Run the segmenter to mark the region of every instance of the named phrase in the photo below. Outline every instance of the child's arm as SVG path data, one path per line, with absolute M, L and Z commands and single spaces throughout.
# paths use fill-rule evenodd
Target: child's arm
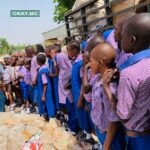
M 83 87 L 82 85 L 80 95 L 77 106 L 79 108 L 83 108 L 83 101 L 84 103 L 83 96 Z
M 102 82 L 103 87 L 106 94 L 109 100 L 113 110 L 116 112 L 117 102 L 117 100 L 113 94 L 110 88 L 110 83 L 115 72 L 113 72 L 115 71 L 111 69 L 109 70 L 103 75 Z
M 59 71 L 56 61 L 54 60 L 52 65 L 51 68 L 52 66 L 51 70 L 52 68 L 51 72 L 50 73 L 50 77 L 53 77 L 51 78 L 58 76 L 59 72 Z M 53 71 L 53 67 L 54 69 L 54 73 L 53 73 L 52 69 Z
M 87 64 L 84 69 L 83 83 L 83 90 L 85 94 L 89 94 L 87 93 L 91 92 L 92 88 L 92 87 L 93 86 L 89 85 L 88 78 L 88 69 L 90 68 L 90 64 Z
M 104 144 L 104 150 L 111 150 L 111 145 L 112 143 L 117 130 L 117 123 L 119 122 L 110 122 L 108 128 L 106 138 Z
M 43 88 L 42 97 L 42 101 L 46 101 L 46 94 L 47 84 L 43 84 Z

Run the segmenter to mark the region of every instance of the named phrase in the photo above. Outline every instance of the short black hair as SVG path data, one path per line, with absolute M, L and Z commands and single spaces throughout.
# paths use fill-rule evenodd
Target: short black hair
M 54 47 L 53 45 L 50 45 L 45 48 L 49 51 L 50 51 L 55 48 Z
M 59 53 L 61 52 L 61 45 L 56 43 L 54 45 L 53 43 L 54 48 L 58 54 Z
M 40 44 L 36 44 L 36 48 L 37 54 L 41 52 L 45 53 L 44 52 L 44 47 Z
M 39 53 L 36 57 L 37 61 L 42 65 L 44 65 L 46 61 L 46 55 L 43 53 Z
M 70 47 L 71 50 L 76 49 L 78 53 L 79 51 L 80 53 L 80 42 L 76 40 L 70 40 L 72 41 L 68 42 L 67 46 Z
M 101 43 L 105 43 L 105 41 L 103 37 L 101 36 L 96 35 L 91 39 L 90 39 L 87 45 L 86 49 L 90 54 L 91 52 L 95 47 Z
M 33 53 L 34 51 L 34 47 L 32 46 L 27 46 L 25 49 L 25 51 L 26 53 L 31 52 Z
M 27 58 L 25 58 L 24 61 L 25 64 L 30 64 L 31 66 L 31 59 Z

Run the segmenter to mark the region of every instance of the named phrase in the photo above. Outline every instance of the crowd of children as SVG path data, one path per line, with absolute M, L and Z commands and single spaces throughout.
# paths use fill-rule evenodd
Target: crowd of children
M 54 117 L 60 120 L 65 129 L 75 135 L 76 135 L 80 132 L 79 140 L 87 142 L 92 144 L 95 150 L 99 148 L 92 137 L 92 133 L 96 135 L 104 150 L 143 150 L 150 150 L 150 62 L 150 14 L 146 13 L 142 13 L 140 14 L 126 14 L 119 20 L 117 22 L 114 29 L 104 31 L 101 35 L 100 34 L 95 35 L 82 45 L 82 52 L 81 49 L 81 44 L 76 40 L 72 40 L 66 45 L 67 53 L 61 51 L 60 45 L 56 44 L 48 46 L 44 49 L 42 45 L 36 45 L 36 52 L 34 47 L 30 46 L 26 47 L 25 52 L 26 55 L 22 57 L 12 55 L 11 57 L 4 59 L 5 65 L 3 76 L 3 80 L 9 103 L 9 107 L 12 112 L 15 106 L 24 106 L 26 113 L 38 113 L 47 120 Z

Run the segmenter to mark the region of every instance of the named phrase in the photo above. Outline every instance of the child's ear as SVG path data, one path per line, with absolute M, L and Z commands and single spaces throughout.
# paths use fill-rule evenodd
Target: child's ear
M 99 66 L 102 66 L 103 64 L 103 60 L 99 60 Z
M 132 36 L 131 39 L 131 41 L 133 44 L 136 43 L 137 39 L 135 36 Z

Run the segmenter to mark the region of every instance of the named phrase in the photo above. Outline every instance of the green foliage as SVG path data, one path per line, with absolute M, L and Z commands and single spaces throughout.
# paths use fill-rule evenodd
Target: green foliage
M 54 21 L 60 23 L 60 22 L 64 22 L 64 15 L 67 11 L 71 9 L 74 4 L 75 0 L 54 0 L 54 3 L 56 3 L 54 15 Z
M 7 54 L 12 54 L 14 52 L 18 51 L 19 52 L 24 50 L 26 46 L 27 45 L 22 44 L 24 45 L 9 45 L 9 44 L 6 39 L 2 38 L 0 38 L 0 55 Z
M 0 54 L 7 53 L 9 49 L 9 45 L 6 39 L 2 38 L 0 38 Z

